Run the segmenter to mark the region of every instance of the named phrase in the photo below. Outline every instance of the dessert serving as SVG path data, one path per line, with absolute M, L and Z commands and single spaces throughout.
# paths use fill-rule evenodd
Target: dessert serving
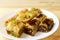
M 45 14 L 44 15 L 40 9 L 32 8 L 29 10 L 28 9 L 22 10 L 18 12 L 12 17 L 6 20 L 5 20 L 4 24 L 6 28 L 6 32 L 11 35 L 17 37 L 21 37 L 22 34 L 25 33 L 29 35 L 33 36 L 38 32 L 49 32 L 52 28 L 54 26 L 54 22 L 52 18 L 48 18 Z

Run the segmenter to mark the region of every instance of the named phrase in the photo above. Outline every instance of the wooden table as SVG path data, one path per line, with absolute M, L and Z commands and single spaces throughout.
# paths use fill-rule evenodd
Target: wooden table
M 0 17 L 10 11 L 18 8 L 30 8 L 28 7 L 33 8 L 31 7 L 36 8 L 42 8 L 52 12 L 58 17 L 58 18 L 60 22 L 60 0 L 32 0 L 34 1 L 30 0 L 24 0 L 26 1 L 22 0 L 23 1 L 17 0 L 0 0 Z M 60 40 L 60 25 L 58 29 L 54 34 L 53 34 L 50 36 L 46 38 L 40 40 Z M 1 35 L 0 36 L 0 40 L 10 40 L 6 38 Z

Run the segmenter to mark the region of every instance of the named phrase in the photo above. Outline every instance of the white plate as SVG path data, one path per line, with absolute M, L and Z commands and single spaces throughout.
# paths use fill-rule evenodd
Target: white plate
M 36 35 L 35 36 L 31 36 L 26 34 L 23 34 L 21 38 L 17 38 L 7 34 L 6 31 L 5 27 L 4 26 L 4 20 L 11 17 L 16 14 L 17 11 L 22 10 L 25 8 L 21 8 L 14 10 L 5 15 L 0 18 L 0 34 L 5 37 L 10 39 L 17 40 L 30 40 L 41 39 L 51 35 L 52 34 L 57 30 L 59 25 L 59 21 L 56 16 L 52 13 L 43 9 L 40 10 L 48 17 L 51 18 L 53 18 L 54 22 L 54 25 L 51 31 L 46 33 L 42 33 L 40 32 L 36 33 Z M 29 10 L 31 9 L 29 8 L 28 8 Z

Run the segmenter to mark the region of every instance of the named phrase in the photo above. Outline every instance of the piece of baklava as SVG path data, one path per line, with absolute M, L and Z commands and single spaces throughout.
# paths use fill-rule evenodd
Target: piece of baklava
M 19 14 L 18 12 L 19 16 L 15 19 L 25 22 L 28 21 L 34 18 L 36 15 L 41 13 L 42 12 L 38 9 L 32 8 L 31 10 L 25 9 L 25 10 L 20 12 Z
M 46 18 L 46 15 L 45 15 L 41 13 L 42 14 L 38 14 L 34 19 L 38 20 L 36 22 L 37 26 L 38 25 Z
M 41 22 L 43 23 L 40 23 L 39 27 L 38 25 L 38 30 L 43 32 L 47 32 L 51 30 L 54 24 L 53 19 L 51 18 L 46 18 L 46 19 Z
M 27 23 L 26 24 L 25 29 L 25 33 L 33 36 L 37 33 L 37 28 L 38 28 L 36 24 L 35 25 L 36 20 L 32 20 Z
M 16 37 L 20 37 L 21 36 L 23 32 L 24 24 L 23 23 L 16 20 L 9 22 L 6 28 L 8 34 L 10 34 Z

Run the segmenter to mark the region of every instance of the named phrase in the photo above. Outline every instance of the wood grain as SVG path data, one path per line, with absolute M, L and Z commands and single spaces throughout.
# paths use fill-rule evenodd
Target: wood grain
M 35 8 L 42 8 L 47 10 L 53 12 L 58 18 L 60 22 L 60 0 L 0 0 L 0 17 L 7 13 L 8 12 L 18 8 L 32 8 L 32 7 L 35 7 Z M 48 37 L 43 39 L 41 39 L 41 40 L 60 40 L 60 24 L 58 30 L 53 34 L 51 36 Z M 0 40 L 10 40 L 4 37 L 2 35 L 0 35 Z M 40 39 L 39 40 L 40 40 Z

